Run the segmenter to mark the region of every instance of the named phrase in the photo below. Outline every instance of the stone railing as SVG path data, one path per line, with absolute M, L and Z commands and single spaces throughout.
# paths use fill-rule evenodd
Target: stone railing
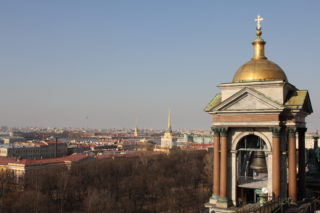
M 276 199 L 269 201 L 263 205 L 262 206 L 257 203 L 256 204 L 252 204 L 246 205 L 236 210 L 238 211 L 235 212 L 240 213 L 268 213 L 283 212 L 284 207 L 288 204 L 288 200 L 286 199 Z

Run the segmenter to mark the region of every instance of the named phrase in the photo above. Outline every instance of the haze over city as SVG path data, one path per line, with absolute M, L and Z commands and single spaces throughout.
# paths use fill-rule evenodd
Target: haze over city
M 255 24 L 253 19 L 258 14 L 264 15 L 263 37 L 266 41 L 266 57 L 280 65 L 287 75 L 289 82 L 301 89 L 309 89 L 314 112 L 307 120 L 309 130 L 319 129 L 319 77 L 320 63 L 318 57 L 320 46 L 318 40 L 320 26 L 319 1 L 271 1 L 257 2 L 249 1 L 219 2 L 206 0 L 202 1 L 139 1 L 126 0 L 94 1 L 42 1 L 38 0 L 22 1 L 0 1 L 0 50 L 1 96 L 0 125 L 17 126 L 44 126 L 106 128 L 132 128 L 136 126 L 143 128 L 166 128 L 167 112 L 171 109 L 173 128 L 210 129 L 211 117 L 202 110 L 218 90 L 217 85 L 223 82 L 231 82 L 234 74 L 238 68 L 252 57 L 252 48 L 251 43 L 255 37 Z

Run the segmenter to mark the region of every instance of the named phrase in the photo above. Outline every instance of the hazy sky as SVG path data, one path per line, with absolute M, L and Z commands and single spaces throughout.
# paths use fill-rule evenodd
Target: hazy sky
M 267 42 L 266 56 L 281 66 L 286 73 L 290 82 L 300 89 L 309 89 L 314 112 L 308 119 L 308 129 L 320 128 L 319 113 L 320 89 L 320 46 L 319 42 L 320 28 L 320 1 L 285 0 L 265 1 L 165 0 L 85 0 L 46 0 L 0 0 L 0 54 L 1 92 L 0 125 L 17 126 L 83 127 L 102 128 L 116 127 L 165 128 L 168 109 L 171 108 L 173 129 L 183 128 L 210 129 L 210 116 L 202 110 L 218 90 L 217 85 L 223 82 L 230 82 L 236 70 L 253 56 L 251 43 L 255 38 L 255 24 L 253 20 L 258 13 L 266 20 L 262 23 L 263 37 Z

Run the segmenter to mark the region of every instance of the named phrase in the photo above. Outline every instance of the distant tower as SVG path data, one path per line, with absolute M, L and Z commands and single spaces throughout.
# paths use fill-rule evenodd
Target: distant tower
M 134 137 L 138 137 L 139 136 L 138 132 L 138 128 L 136 127 L 135 126 L 134 133 Z
M 168 117 L 168 124 L 166 132 L 165 132 L 163 137 L 161 137 L 161 149 L 171 149 L 176 146 L 176 140 L 173 136 L 172 132 L 171 119 L 171 113 L 169 110 Z
M 167 127 L 168 125 L 168 130 L 166 130 L 172 132 L 171 125 L 171 113 L 169 110 L 168 117 L 168 122 Z

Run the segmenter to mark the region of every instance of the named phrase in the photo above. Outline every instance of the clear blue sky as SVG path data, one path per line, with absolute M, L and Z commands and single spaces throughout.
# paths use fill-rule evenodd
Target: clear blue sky
M 163 0 L 105 0 L 101 1 L 63 0 L 48 1 L 40 0 L 12 0 L 8 1 L 2 0 L 0 4 L 0 88 L 1 92 L 0 125 L 17 126 L 83 127 L 116 128 L 137 126 L 143 128 L 166 128 L 167 110 L 171 108 L 173 128 L 185 128 L 210 129 L 210 116 L 202 110 L 218 90 L 217 85 L 223 82 L 230 82 L 236 70 L 253 56 L 251 44 L 255 37 L 255 27 L 254 18 L 258 13 L 266 19 L 262 24 L 263 38 L 267 41 L 266 54 L 269 59 L 279 64 L 285 71 L 290 82 L 300 89 L 309 89 L 314 110 L 308 121 L 309 130 L 320 128 L 319 115 L 320 61 L 319 57 L 320 13 L 320 0 L 303 1 L 299 0 L 267 1 Z

